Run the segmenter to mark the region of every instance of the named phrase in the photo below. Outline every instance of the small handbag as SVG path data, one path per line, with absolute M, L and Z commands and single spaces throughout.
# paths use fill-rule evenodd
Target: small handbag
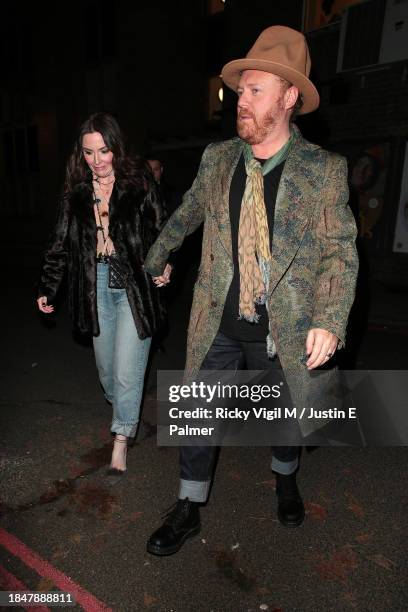
M 109 274 L 108 275 L 108 287 L 114 289 L 125 289 L 127 285 L 128 280 L 128 276 L 127 272 L 123 268 L 123 266 L 116 252 L 112 252 L 108 257 Z

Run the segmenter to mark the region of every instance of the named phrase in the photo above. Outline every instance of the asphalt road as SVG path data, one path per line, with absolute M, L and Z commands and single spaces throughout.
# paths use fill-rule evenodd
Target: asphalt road
M 269 448 L 223 448 L 210 500 L 202 512 L 202 533 L 187 543 L 177 555 L 161 559 L 145 553 L 146 539 L 161 522 L 163 513 L 175 500 L 178 477 L 176 448 L 157 447 L 154 435 L 140 442 L 129 451 L 128 473 L 116 487 L 107 483 L 105 472 L 111 449 L 109 429 L 110 407 L 103 401 L 90 346 L 73 340 L 65 305 L 61 305 L 54 323 L 45 325 L 33 307 L 33 285 L 35 273 L 33 268 L 9 275 L 7 296 L 0 302 L 2 319 L 1 416 L 1 477 L 0 584 L 4 591 L 19 583 L 32 591 L 76 590 L 82 603 L 70 609 L 154 610 L 183 612 L 268 610 L 276 612 L 408 610 L 406 590 L 407 451 L 405 447 L 375 448 L 319 448 L 303 453 L 299 482 L 308 515 L 300 529 L 286 529 L 278 523 Z M 363 369 L 408 369 L 408 321 L 378 315 L 363 330 L 353 355 L 356 366 Z M 143 419 L 155 423 L 155 370 L 182 368 L 192 275 L 191 270 L 183 287 L 174 292 L 170 309 L 171 332 L 163 341 L 161 350 L 154 353 L 146 387 Z

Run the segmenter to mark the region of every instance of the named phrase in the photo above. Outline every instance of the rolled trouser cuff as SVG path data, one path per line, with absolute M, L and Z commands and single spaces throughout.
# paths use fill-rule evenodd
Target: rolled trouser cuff
M 190 480 L 180 479 L 179 499 L 184 499 L 188 497 L 190 501 L 204 503 L 207 499 L 211 482 L 211 480 L 203 481 L 194 481 Z
M 131 438 L 135 437 L 138 426 L 138 422 L 134 423 L 123 423 L 113 418 L 111 426 L 111 432 L 117 434 L 126 436 Z
M 271 468 L 273 471 L 283 475 L 289 475 L 293 473 L 297 470 L 299 463 L 298 457 L 290 461 L 282 461 L 273 456 L 271 464 Z

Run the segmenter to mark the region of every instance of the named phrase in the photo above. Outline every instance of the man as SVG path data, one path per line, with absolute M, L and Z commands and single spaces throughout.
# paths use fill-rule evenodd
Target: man
M 358 265 L 355 244 L 356 231 L 354 219 L 348 207 L 347 167 L 344 159 L 304 140 L 291 119 L 295 113 L 309 113 L 318 107 L 320 97 L 308 77 L 310 70 L 309 52 L 303 35 L 287 27 L 273 26 L 263 31 L 245 59 L 232 61 L 223 68 L 222 79 L 238 94 L 237 117 L 238 138 L 207 146 L 196 179 L 148 254 L 145 265 L 158 287 L 168 283 L 168 274 L 163 272 L 170 253 L 181 245 L 184 238 L 204 222 L 202 257 L 190 318 L 185 377 L 191 381 L 201 369 L 254 369 L 271 370 L 281 365 L 284 370 L 297 369 L 297 378 L 307 386 L 311 371 L 327 363 L 344 341 L 347 319 L 353 300 Z M 163 524 L 149 539 L 147 550 L 160 556 L 178 551 L 186 539 L 200 531 L 199 504 L 206 501 L 212 475 L 214 447 L 189 446 L 180 448 L 181 477 L 179 499 Z M 296 527 L 304 520 L 304 507 L 296 482 L 299 447 L 276 446 L 271 466 L 277 478 L 278 518 L 283 525 Z
M 167 214 L 172 214 L 181 203 L 182 194 L 180 193 L 170 185 L 167 182 L 163 176 L 164 167 L 162 162 L 156 154 L 152 153 L 147 156 L 147 161 L 159 190 L 161 196 L 164 203 Z
M 153 155 L 148 155 L 147 157 L 147 161 L 150 167 L 152 173 L 157 184 L 160 185 L 163 171 L 163 167 L 162 162 Z

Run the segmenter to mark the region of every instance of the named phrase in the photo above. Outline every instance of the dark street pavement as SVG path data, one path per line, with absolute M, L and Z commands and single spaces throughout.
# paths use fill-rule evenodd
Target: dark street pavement
M 154 435 L 133 446 L 128 455 L 128 473 L 118 485 L 111 487 L 104 476 L 111 449 L 109 427 L 111 408 L 105 403 L 99 387 L 91 348 L 72 339 L 66 306 L 62 303 L 54 320 L 46 326 L 34 308 L 33 286 L 38 269 L 35 258 L 28 267 L 10 271 L 1 303 L 2 331 L 0 476 L 1 480 L 0 585 L 10 591 L 11 575 L 31 590 L 54 591 L 74 583 L 83 604 L 70 609 L 150 610 L 183 612 L 260 611 L 407 611 L 407 448 L 319 448 L 303 453 L 299 481 L 308 514 L 300 529 L 286 529 L 277 522 L 273 475 L 269 468 L 269 448 L 223 448 L 214 485 L 208 506 L 202 510 L 202 532 L 173 557 L 159 558 L 145 553 L 146 538 L 161 522 L 163 513 L 174 501 L 178 483 L 177 449 L 158 447 Z M 361 369 L 408 369 L 408 314 L 406 294 L 378 289 L 372 296 L 367 325 L 359 329 L 360 344 L 353 346 L 355 365 Z M 194 269 L 189 269 L 181 295 L 173 297 L 170 308 L 170 331 L 160 352 L 154 353 L 146 387 L 143 418 L 154 424 L 156 369 L 174 369 L 183 367 L 186 328 Z

